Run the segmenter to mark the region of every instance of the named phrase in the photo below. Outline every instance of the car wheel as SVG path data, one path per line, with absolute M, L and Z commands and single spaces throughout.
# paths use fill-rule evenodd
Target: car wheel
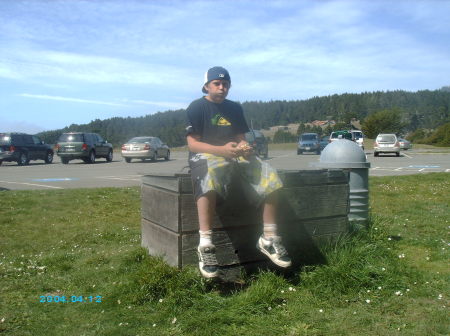
M 151 156 L 151 161 L 156 161 L 157 159 L 157 155 L 155 151 L 152 157 Z
M 53 158 L 54 154 L 51 152 L 47 152 L 45 159 L 44 158 L 45 163 L 50 164 L 53 162 Z
M 169 161 L 170 157 L 170 151 L 167 151 L 167 153 L 165 157 L 165 160 L 168 161 Z
M 24 165 L 28 165 L 29 161 L 28 157 L 26 153 L 21 153 L 19 157 L 19 160 L 17 161 L 18 165 L 22 166 Z
M 374 152 L 374 156 L 377 157 L 378 157 L 379 153 L 378 152 Z
M 95 154 L 95 153 L 92 149 L 89 154 L 88 161 L 89 163 L 94 164 L 96 159 Z
M 396 152 L 396 156 L 399 157 L 400 155 L 400 153 L 398 152 Z
M 129 163 L 131 162 L 131 158 L 126 157 L 125 160 L 128 164 Z
M 4 160 L 0 160 L 0 165 L 2 165 L 3 161 Z
M 315 154 L 320 155 L 321 153 L 321 151 L 319 150 L 315 152 L 317 153 Z
M 298 151 L 297 153 L 298 155 L 302 155 L 304 153 L 302 151 Z
M 61 162 L 64 164 L 68 164 L 69 163 L 69 159 L 67 158 L 61 158 Z
M 106 161 L 109 162 L 111 162 L 113 159 L 113 152 L 111 149 L 108 153 L 107 158 L 106 156 Z

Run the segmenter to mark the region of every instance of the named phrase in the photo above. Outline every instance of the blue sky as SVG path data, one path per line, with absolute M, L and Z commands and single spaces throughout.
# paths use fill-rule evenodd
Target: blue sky
M 228 98 L 238 101 L 294 100 L 334 94 L 384 90 L 434 90 L 450 84 L 450 1 L 438 0 L 414 1 L 283 1 L 231 0 L 227 1 L 61 0 L 0 0 L 0 131 L 18 131 L 34 133 L 112 117 L 133 117 L 187 107 L 190 102 L 200 96 L 204 72 L 211 66 L 222 65 L 230 71 L 232 87 Z

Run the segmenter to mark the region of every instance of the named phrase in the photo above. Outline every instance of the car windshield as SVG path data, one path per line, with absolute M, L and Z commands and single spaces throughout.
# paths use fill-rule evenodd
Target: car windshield
M 9 145 L 11 142 L 11 137 L 7 134 L 0 134 L 0 145 Z
M 136 137 L 131 139 L 127 142 L 130 143 L 150 143 L 152 139 L 151 137 Z
M 59 137 L 58 142 L 83 142 L 83 135 L 81 134 L 63 134 Z
M 358 139 L 363 138 L 362 132 L 352 132 L 354 135 L 355 139 Z
M 316 138 L 318 137 L 314 134 L 305 134 L 301 136 L 301 140 L 304 141 L 310 141 L 318 139 Z
M 345 139 L 352 140 L 352 134 L 346 131 L 342 131 L 344 132 L 334 132 L 331 134 L 331 138 L 334 139 L 342 138 Z
M 397 140 L 396 139 L 395 135 L 381 135 L 377 137 L 377 141 L 380 142 L 386 142 L 393 143 Z

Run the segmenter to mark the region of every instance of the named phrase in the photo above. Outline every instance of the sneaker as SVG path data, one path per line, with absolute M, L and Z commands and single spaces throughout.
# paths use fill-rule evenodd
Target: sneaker
M 218 264 L 215 253 L 215 245 L 206 245 L 204 246 L 198 246 L 197 250 L 199 259 L 199 268 L 201 273 L 204 277 L 209 278 L 217 277 L 219 272 Z
M 286 249 L 284 247 L 281 243 L 281 237 L 277 236 L 272 238 L 266 239 L 262 236 L 258 239 L 257 247 L 259 250 L 270 258 L 272 262 L 281 267 L 287 268 L 287 267 L 291 266 L 291 260 L 287 253 Z

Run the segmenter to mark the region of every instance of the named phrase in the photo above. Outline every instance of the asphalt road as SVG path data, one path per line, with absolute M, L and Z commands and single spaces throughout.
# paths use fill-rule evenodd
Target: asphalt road
M 97 187 L 127 187 L 140 185 L 141 177 L 146 174 L 165 173 L 178 173 L 187 172 L 187 152 L 172 152 L 170 161 L 159 160 L 155 162 L 148 161 L 144 162 L 135 160 L 127 164 L 117 152 L 113 161 L 108 163 L 103 159 L 98 159 L 95 164 L 86 164 L 80 160 L 70 161 L 69 165 L 63 165 L 56 156 L 53 164 L 45 164 L 41 161 L 31 161 L 29 166 L 19 166 L 15 163 L 4 162 L 0 167 L 0 190 L 11 189 L 11 190 L 84 188 Z M 372 152 L 366 150 L 367 158 L 371 165 L 369 176 L 386 176 L 438 172 L 450 172 L 450 152 L 446 150 L 415 150 L 402 151 L 400 157 L 392 156 L 385 156 L 373 157 Z M 318 169 L 313 165 L 319 161 L 319 156 L 314 154 L 297 155 L 295 151 L 270 151 L 268 160 L 276 169 Z

